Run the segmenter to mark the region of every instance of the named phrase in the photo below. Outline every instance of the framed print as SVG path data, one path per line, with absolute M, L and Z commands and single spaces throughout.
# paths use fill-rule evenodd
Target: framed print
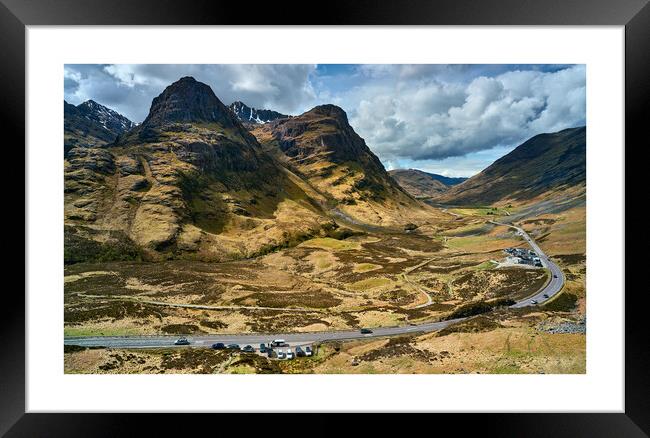
M 640 139 L 647 103 L 649 6 L 644 1 L 515 5 L 508 1 L 468 3 L 462 9 L 458 2 L 358 3 L 332 2 L 316 17 L 295 1 L 278 6 L 188 2 L 110 1 L 95 5 L 71 0 L 2 3 L 4 121 L 15 141 L 7 143 L 7 184 L 20 180 L 24 160 L 25 296 L 6 288 L 5 351 L 2 363 L 2 432 L 10 436 L 122 435 L 152 430 L 164 413 L 425 412 L 444 422 L 458 422 L 458 416 L 480 415 L 480 431 L 509 435 L 646 436 L 648 431 L 647 358 L 642 293 L 625 294 L 625 273 L 638 271 L 643 257 L 627 256 L 626 235 L 626 217 L 626 186 L 639 169 L 626 167 L 625 145 Z M 195 420 L 178 416 L 163 432 L 186 434 Z

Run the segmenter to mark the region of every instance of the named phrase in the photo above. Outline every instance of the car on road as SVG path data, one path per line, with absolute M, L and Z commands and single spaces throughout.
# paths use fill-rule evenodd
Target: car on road
M 538 304 L 538 301 L 536 300 L 531 300 L 531 303 L 534 304 Z
M 558 278 L 558 276 L 554 274 L 553 277 L 554 278 Z
M 361 334 L 370 334 L 374 332 L 371 329 L 367 328 L 362 328 L 360 331 Z
M 308 357 L 312 356 L 313 353 L 311 348 L 310 346 L 306 346 L 305 349 L 305 355 Z
M 271 347 L 287 347 L 288 345 L 286 341 L 282 339 L 276 339 L 271 342 Z
M 226 348 L 225 344 L 223 343 L 213 343 L 211 347 L 212 349 L 221 350 Z
M 549 295 L 547 294 L 543 294 L 544 299 L 545 298 L 549 298 Z
M 246 346 L 242 348 L 243 353 L 244 352 L 253 353 L 255 352 L 255 349 L 250 345 L 246 345 Z
M 182 337 L 178 339 L 173 343 L 176 345 L 190 345 L 190 341 L 186 338 L 184 337 Z
M 299 357 L 305 357 L 306 355 L 305 351 L 299 346 L 298 345 L 295 349 L 296 356 Z
M 239 350 L 240 348 L 241 347 L 237 344 L 228 344 L 226 348 L 229 349 L 235 350 Z
M 289 359 L 294 359 L 295 357 L 294 352 L 290 349 L 288 349 L 286 353 L 286 358 Z
M 262 343 L 261 343 L 259 347 L 260 354 L 261 353 L 266 353 L 267 349 L 266 344 Z
M 283 351 L 279 350 L 278 352 L 277 350 L 277 358 L 280 359 L 286 359 L 286 355 Z

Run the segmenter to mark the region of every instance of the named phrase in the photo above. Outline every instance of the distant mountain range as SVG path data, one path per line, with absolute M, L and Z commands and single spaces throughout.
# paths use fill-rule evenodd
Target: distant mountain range
M 104 106 L 92 100 L 89 100 L 76 106 L 64 101 L 64 154 L 66 155 L 74 146 L 90 147 L 101 146 L 114 141 L 118 135 L 128 131 L 136 125 L 133 122 L 115 111 Z
M 435 196 L 447 191 L 450 187 L 464 182 L 468 178 L 456 177 L 458 178 L 446 177 L 441 175 L 430 173 L 415 169 L 395 169 L 388 172 L 408 193 L 417 198 L 427 198 Z
M 230 104 L 228 108 L 235 113 L 241 122 L 246 123 L 250 123 L 261 124 L 280 119 L 286 118 L 290 117 L 275 111 L 264 109 L 258 109 L 252 108 L 240 101 L 237 101 Z
M 478 174 L 440 194 L 434 200 L 444 203 L 464 205 L 479 204 L 488 205 L 497 202 L 513 201 L 522 202 L 531 200 L 539 196 L 568 189 L 584 191 L 586 183 L 586 127 L 578 127 L 563 130 L 555 133 L 548 133 L 537 135 L 523 143 Z

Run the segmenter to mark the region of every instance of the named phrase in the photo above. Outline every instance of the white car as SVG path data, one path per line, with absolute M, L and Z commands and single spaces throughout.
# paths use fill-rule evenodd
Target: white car
M 286 353 L 286 358 L 289 359 L 294 359 L 295 357 L 295 356 L 294 352 L 290 349 L 288 349 Z
M 304 348 L 305 354 L 308 357 L 312 356 L 313 353 L 311 348 L 312 347 L 308 346 Z
M 277 358 L 280 359 L 286 359 L 287 357 L 287 356 L 284 351 L 278 350 L 277 353 Z

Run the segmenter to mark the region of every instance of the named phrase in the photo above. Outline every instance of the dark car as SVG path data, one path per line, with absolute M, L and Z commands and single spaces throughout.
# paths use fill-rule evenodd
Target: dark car
M 175 341 L 174 345 L 190 345 L 190 342 L 187 338 L 183 337 Z
M 260 353 L 265 353 L 267 350 L 266 344 L 262 343 L 261 342 L 259 349 Z
M 268 359 L 269 358 L 273 358 L 275 354 L 273 349 L 272 348 L 268 348 L 266 351 Z
M 547 294 L 543 294 L 544 299 L 545 298 L 549 298 L 549 295 Z
M 243 353 L 244 352 L 253 353 L 255 352 L 255 349 L 250 345 L 246 345 L 246 346 L 242 348 Z
M 361 334 L 369 334 L 373 333 L 371 329 L 367 328 L 362 328 L 360 331 Z
M 295 349 L 296 356 L 299 357 L 305 357 L 306 355 L 304 350 L 299 346 L 298 345 Z
M 228 349 L 239 350 L 240 348 L 241 347 L 237 344 L 228 344 L 226 348 Z
M 558 278 L 557 275 L 553 275 L 554 278 Z
M 226 347 L 224 343 L 214 343 L 216 344 L 212 344 L 211 348 L 214 349 L 218 350 L 225 349 Z

